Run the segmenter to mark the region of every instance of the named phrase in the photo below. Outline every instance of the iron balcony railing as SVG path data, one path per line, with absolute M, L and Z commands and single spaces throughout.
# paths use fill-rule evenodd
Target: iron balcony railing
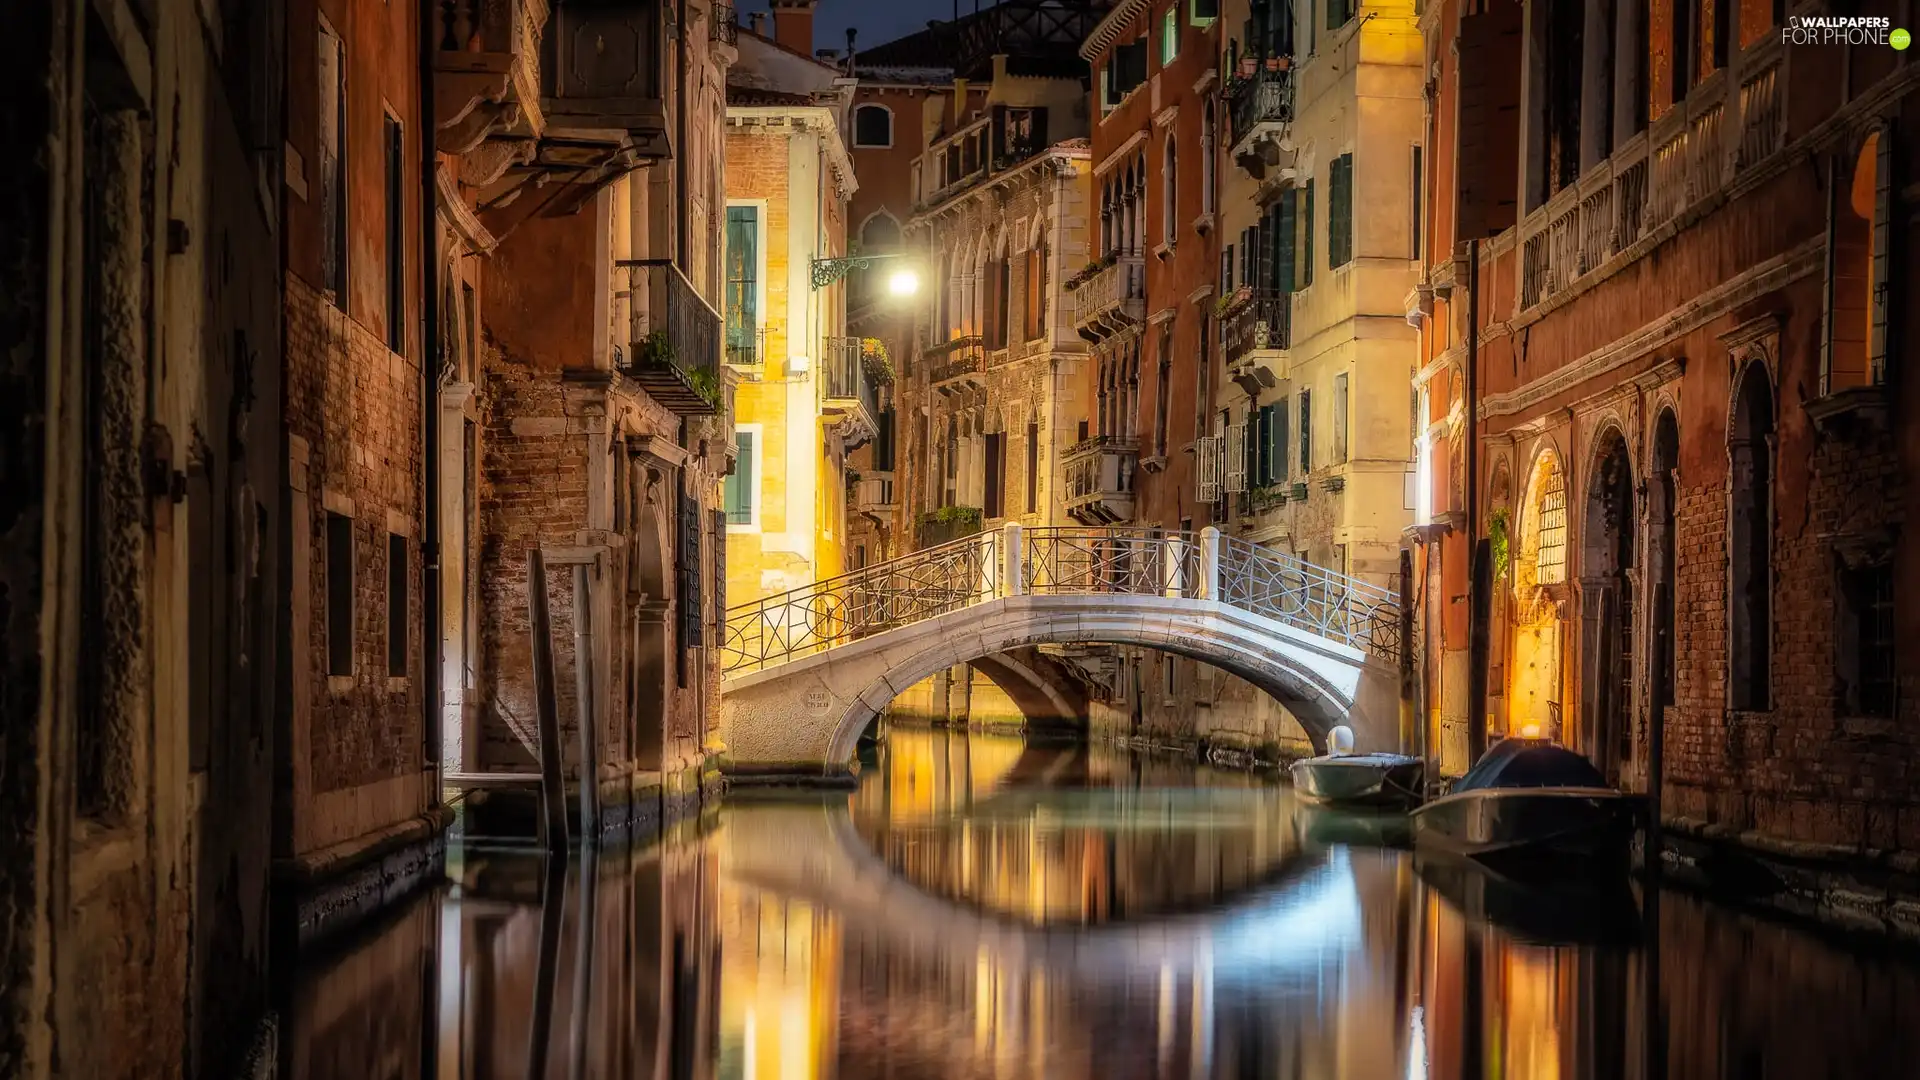
M 735 9 L 732 5 L 713 3 L 710 11 L 711 27 L 710 35 L 712 40 L 731 46 L 737 44 L 738 23 Z
M 670 260 L 623 260 L 616 264 L 615 327 L 625 324 L 625 345 L 615 341 L 616 366 L 662 404 L 681 416 L 711 415 L 719 408 L 721 399 L 720 359 L 722 319 Z
M 867 371 L 863 356 L 863 338 L 834 336 L 823 339 L 822 351 L 826 393 L 829 403 L 845 403 L 856 404 L 865 411 L 869 425 L 876 423 L 879 412 L 876 384 Z
M 768 329 L 764 327 L 752 327 L 728 325 L 725 331 L 725 363 L 737 368 L 760 369 L 765 366 Z
M 980 374 L 985 371 L 986 356 L 983 338 L 978 334 L 954 339 L 926 350 L 922 355 L 928 364 L 928 383 L 936 387 L 967 376 Z
M 1395 664 L 1403 646 L 1398 599 L 1385 589 L 1210 529 L 1193 532 L 1130 528 L 1043 527 L 1030 530 L 1011 524 L 728 609 L 723 649 L 723 670 L 741 673 L 818 653 L 839 645 L 1002 598 L 1023 595 L 1140 595 L 1210 601 L 1301 630 Z
M 1229 310 L 1222 318 L 1222 338 L 1225 360 L 1231 364 L 1254 350 L 1289 348 L 1290 337 L 1291 294 L 1280 290 L 1254 289 L 1248 297 Z
M 1236 147 L 1262 125 L 1283 125 L 1291 122 L 1293 106 L 1293 83 L 1290 69 L 1269 70 L 1263 66 L 1235 86 L 1230 93 L 1229 108 L 1232 125 L 1232 136 Z

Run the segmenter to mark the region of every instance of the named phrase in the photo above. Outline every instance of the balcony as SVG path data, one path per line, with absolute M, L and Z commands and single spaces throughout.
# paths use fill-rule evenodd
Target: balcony
M 879 407 L 876 383 L 868 369 L 863 339 L 856 337 L 828 337 L 823 339 L 821 369 L 825 387 L 822 415 L 845 441 L 848 450 L 872 440 L 878 432 Z
M 574 212 L 600 188 L 649 159 L 667 157 L 664 90 L 659 72 L 667 70 L 665 8 L 658 0 L 599 0 L 591 5 L 540 0 L 440 0 L 428 32 L 438 36 L 434 72 L 436 148 L 465 158 L 458 177 L 469 190 L 487 192 L 476 221 L 497 240 L 532 213 L 563 214 Z M 546 189 L 538 200 L 515 198 L 531 182 Z M 448 201 L 464 209 L 466 201 L 449 197 Z
M 1139 255 L 1123 255 L 1106 265 L 1097 268 L 1073 289 L 1076 330 L 1089 342 L 1097 343 L 1124 330 L 1140 325 L 1145 319 L 1144 266 Z
M 710 37 L 712 41 L 729 46 L 737 46 L 738 20 L 736 10 L 732 5 L 714 3 L 711 7 L 711 20 Z
M 621 373 L 674 413 L 688 417 L 714 415 L 722 404 L 722 383 L 719 372 L 721 318 L 669 260 L 628 260 L 617 263 L 617 287 L 613 298 L 615 320 L 625 317 L 628 327 L 626 347 L 615 344 L 615 363 Z
M 1134 515 L 1134 478 L 1138 457 L 1138 440 L 1112 436 L 1098 436 L 1071 446 L 1065 455 L 1066 513 L 1076 521 L 1086 525 L 1110 525 L 1130 522 Z
M 766 364 L 768 331 L 766 327 L 746 327 L 729 324 L 726 328 L 726 336 L 724 357 L 726 364 L 751 376 L 756 376 L 764 370 Z
M 940 345 L 931 347 L 922 353 L 923 361 L 927 366 L 929 386 L 945 395 L 951 395 L 982 384 L 986 367 L 986 357 L 983 338 L 976 334 L 952 339 Z
M 936 546 L 979 534 L 983 529 L 984 516 L 980 508 L 974 507 L 951 506 L 924 513 L 920 516 L 915 535 L 916 547 L 921 549 Z
M 897 508 L 894 473 L 890 471 L 866 473 L 853 485 L 849 508 L 854 512 L 865 515 L 885 523 L 890 523 Z
M 1291 293 L 1268 289 L 1242 289 L 1221 315 L 1221 330 L 1223 357 L 1228 375 L 1251 394 L 1277 386 L 1282 373 L 1275 354 L 1288 348 L 1290 341 Z
M 1232 128 L 1232 155 L 1238 164 L 1256 179 L 1263 178 L 1266 170 L 1281 164 L 1285 153 L 1291 150 L 1289 128 L 1292 121 L 1294 87 L 1289 57 L 1267 61 L 1249 74 L 1234 77 L 1227 89 L 1229 112 Z

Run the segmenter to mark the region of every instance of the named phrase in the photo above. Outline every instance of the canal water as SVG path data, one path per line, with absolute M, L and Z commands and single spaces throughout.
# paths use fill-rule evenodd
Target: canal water
M 1920 964 L 1889 949 L 1864 950 L 1675 892 L 1592 895 L 1519 888 L 1458 867 L 1423 863 L 1394 846 L 1394 822 L 1313 811 L 1272 780 L 1097 747 L 1031 745 L 1017 738 L 899 730 L 868 764 L 854 794 L 733 797 L 720 812 L 646 851 L 549 864 L 527 849 L 471 837 L 453 844 L 447 882 L 342 948 L 310 961 L 284 1003 L 281 1074 L 306 1080 L 633 1078 L 793 1080 L 891 1078 L 1270 1078 L 1337 1080 L 1920 1077 Z

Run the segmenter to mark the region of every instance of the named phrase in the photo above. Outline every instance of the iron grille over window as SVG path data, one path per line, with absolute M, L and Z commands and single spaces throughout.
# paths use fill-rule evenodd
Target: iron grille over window
M 1564 479 L 1556 467 L 1547 473 L 1540 503 L 1539 545 L 1536 560 L 1536 582 L 1542 585 L 1564 583 L 1566 579 L 1566 504 Z
M 703 644 L 700 587 L 700 564 L 701 546 L 699 506 L 683 485 L 678 492 L 678 586 L 676 600 L 679 612 L 680 630 L 680 647 L 678 651 L 679 682 L 682 687 L 687 685 L 691 651 Z

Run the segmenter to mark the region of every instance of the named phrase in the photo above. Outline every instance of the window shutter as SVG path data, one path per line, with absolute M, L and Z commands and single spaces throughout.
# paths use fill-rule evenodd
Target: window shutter
M 1196 474 L 1197 486 L 1196 493 L 1197 501 L 1203 504 L 1213 504 L 1218 502 L 1221 496 L 1221 438 L 1217 436 L 1200 436 L 1195 440 Z
M 1291 471 L 1289 457 L 1287 451 L 1290 446 L 1289 433 L 1291 411 L 1291 404 L 1286 398 L 1276 403 L 1276 427 L 1273 443 L 1278 464 L 1277 480 L 1284 481 L 1288 479 Z
M 724 647 L 727 642 L 726 564 L 727 560 L 726 527 L 728 516 L 725 510 L 715 510 L 710 515 L 711 542 L 713 549 L 714 635 L 713 644 L 717 647 Z
M 1222 458 L 1223 470 L 1223 485 L 1226 492 L 1233 495 L 1247 491 L 1247 460 L 1248 450 L 1247 425 L 1243 423 L 1226 425 Z
M 1296 196 L 1289 190 L 1278 202 L 1277 226 L 1274 247 L 1276 256 L 1275 287 L 1282 292 L 1289 293 L 1295 290 Z
M 1304 189 L 1302 213 L 1303 220 L 1299 224 L 1302 240 L 1301 266 L 1297 271 L 1304 286 L 1313 284 L 1315 265 L 1313 239 L 1315 214 L 1314 199 L 1315 180 L 1309 179 Z
M 699 508 L 697 501 L 681 486 L 679 493 L 679 594 L 677 598 L 681 617 L 682 653 L 689 648 L 701 646 L 703 640 L 702 629 L 700 584 L 701 542 Z
M 1312 467 L 1312 421 L 1311 390 L 1302 390 L 1299 395 L 1299 409 L 1300 461 L 1301 480 L 1305 480 Z
M 725 298 L 727 323 L 727 345 L 735 350 L 751 348 L 755 344 L 753 338 L 758 326 L 757 313 L 757 272 L 758 208 L 750 206 L 729 206 L 726 211 L 726 236 L 727 294 Z

